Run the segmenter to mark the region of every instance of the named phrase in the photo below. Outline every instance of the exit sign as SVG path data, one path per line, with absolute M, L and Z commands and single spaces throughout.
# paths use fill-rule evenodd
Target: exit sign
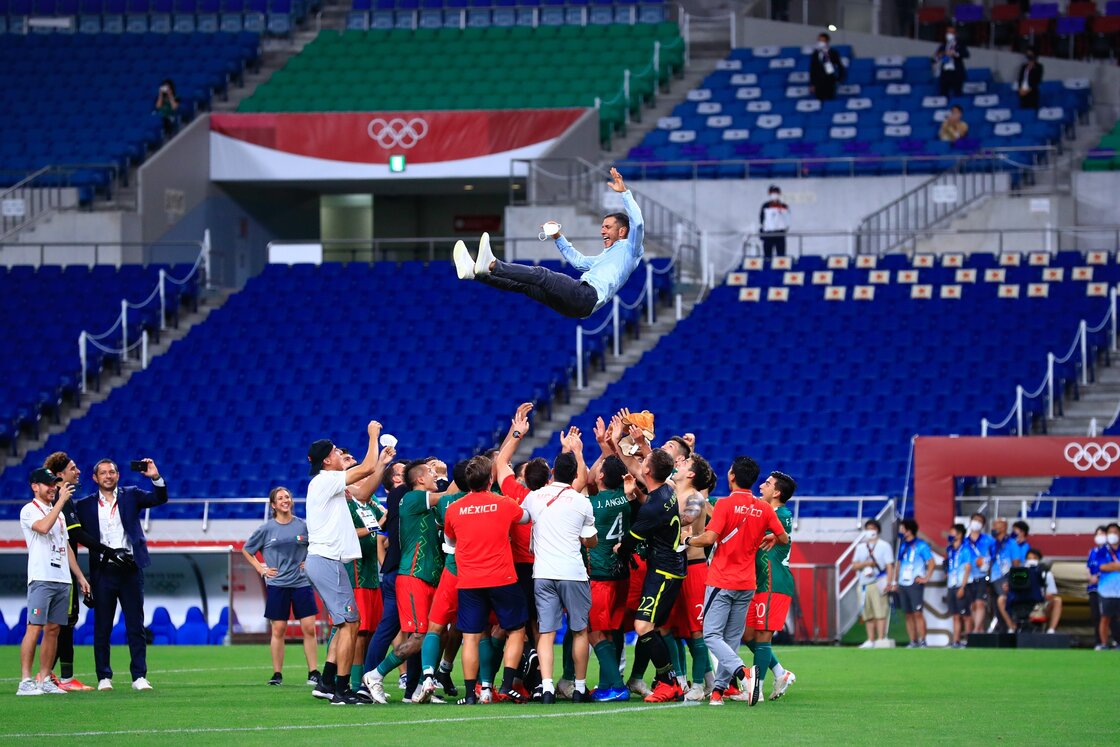
M 404 155 L 391 155 L 389 158 L 389 169 L 390 173 L 403 173 L 406 168 L 406 159 Z

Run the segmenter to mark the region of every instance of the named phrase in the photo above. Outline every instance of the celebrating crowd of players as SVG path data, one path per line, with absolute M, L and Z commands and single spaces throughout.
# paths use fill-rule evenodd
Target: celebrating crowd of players
M 286 622 L 292 612 L 302 621 L 315 612 L 309 586 L 317 592 L 333 624 L 326 665 L 318 672 L 312 647 L 306 651 L 314 695 L 339 705 L 390 702 L 384 679 L 403 666 L 405 700 L 440 703 L 461 695 L 451 677 L 455 656 L 461 655 L 465 688 L 457 703 L 626 701 L 635 695 L 648 702 L 741 700 L 753 705 L 761 700 L 768 671 L 775 672 L 769 698 L 776 701 L 797 678 L 774 657 L 770 639 L 784 626 L 794 589 L 788 562 L 792 514 L 785 506 L 797 487 L 790 476 L 772 471 L 753 496 L 760 468 L 749 456 L 736 458 L 727 473 L 729 496 L 717 500 L 711 495 L 719 480 L 690 437 L 674 437 L 653 449 L 652 415 L 622 410 L 607 423 L 600 417 L 593 432 L 601 453 L 590 466 L 584 460 L 583 434 L 575 427 L 562 434 L 562 451 L 551 465 L 539 458 L 514 466 L 513 454 L 530 427 L 530 403 L 517 408 L 501 448 L 456 464 L 450 473 L 438 458 L 396 460 L 395 441 L 376 421 L 368 425 L 369 448 L 361 461 L 326 439 L 311 444 L 306 523 L 290 515 L 290 494 L 280 488 L 270 497 L 276 515 L 252 537 L 245 550 L 268 585 L 267 618 Z M 625 635 L 637 635 L 629 679 L 623 681 Z M 599 683 L 590 688 L 585 678 L 592 653 L 599 663 Z M 282 628 L 278 653 L 274 644 L 274 685 L 281 682 Z M 554 663 L 555 641 L 566 620 L 562 663 Z M 387 489 L 384 509 L 371 497 L 379 483 Z M 749 663 L 739 658 L 743 641 L 752 652 Z M 644 673 L 653 666 L 652 689 Z

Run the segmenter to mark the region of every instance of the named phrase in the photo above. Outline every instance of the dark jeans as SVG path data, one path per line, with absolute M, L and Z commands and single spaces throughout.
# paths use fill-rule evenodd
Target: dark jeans
M 395 583 L 397 576 L 397 572 L 383 574 L 380 587 L 382 597 L 383 613 L 368 647 L 363 671 L 368 672 L 377 667 L 385 657 L 392 642 L 400 630 L 400 626 L 395 589 Z
M 110 664 L 110 639 L 116 615 L 118 600 L 124 619 L 130 653 L 130 672 L 133 680 L 146 676 L 146 641 L 144 629 L 144 579 L 142 571 L 123 571 L 102 567 L 93 579 L 92 590 L 95 602 L 94 652 L 96 675 L 98 679 L 111 679 L 113 674 Z
M 943 96 L 961 96 L 964 82 L 964 76 L 958 72 L 954 71 L 950 71 L 941 73 L 939 80 L 939 93 Z
M 761 234 L 761 238 L 763 247 L 764 258 L 769 259 L 774 256 L 784 257 L 786 253 L 786 236 L 783 234 Z
M 590 316 L 598 302 L 597 294 L 590 285 L 560 273 L 538 266 L 529 266 L 496 261 L 490 274 L 477 275 L 476 279 L 489 286 L 526 295 L 567 317 L 581 319 Z

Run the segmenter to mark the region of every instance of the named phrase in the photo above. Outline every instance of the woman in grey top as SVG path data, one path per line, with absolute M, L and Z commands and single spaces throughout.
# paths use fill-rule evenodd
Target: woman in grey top
M 266 586 L 265 618 L 271 621 L 271 651 L 274 673 L 268 685 L 281 685 L 286 632 L 289 619 L 294 616 L 300 623 L 308 669 L 307 685 L 316 685 L 318 681 L 316 626 L 317 606 L 314 593 L 303 567 L 307 554 L 308 538 L 306 523 L 292 513 L 293 500 L 290 491 L 282 486 L 270 490 L 269 499 L 272 517 L 255 530 L 242 549 L 242 554 L 261 576 Z M 258 551 L 263 557 L 263 563 L 258 560 Z

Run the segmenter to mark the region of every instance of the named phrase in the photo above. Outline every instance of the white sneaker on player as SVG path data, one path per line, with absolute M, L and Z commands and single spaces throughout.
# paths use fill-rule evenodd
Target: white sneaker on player
M 430 701 L 432 696 L 435 691 L 435 685 L 434 678 L 429 675 L 424 677 L 423 682 L 415 690 L 412 700 L 416 703 L 425 703 Z
M 703 685 L 698 683 L 693 683 L 684 694 L 684 700 L 691 702 L 702 702 L 705 698 L 705 690 Z
M 459 239 L 454 246 L 453 253 L 453 258 L 459 279 L 464 280 L 474 279 L 475 275 L 475 262 L 470 256 L 467 247 L 463 241 Z
M 145 691 L 154 689 L 150 682 L 144 677 L 139 677 L 134 680 L 131 686 L 133 690 L 140 691 Z
M 493 688 L 488 686 L 480 688 L 478 699 L 478 703 L 485 704 L 493 703 Z
M 398 679 L 397 688 L 403 690 L 407 690 L 407 677 L 405 674 L 401 674 Z
M 875 647 L 875 642 L 869 639 L 866 641 L 857 648 L 861 649 L 871 649 Z
M 488 233 L 484 232 L 481 237 L 478 254 L 477 258 L 474 265 L 474 275 L 480 275 L 489 274 L 490 270 L 490 264 L 497 259 L 490 248 L 490 237 Z
M 769 699 L 773 701 L 777 700 L 783 696 L 786 691 L 796 680 L 796 676 L 792 671 L 786 670 L 784 674 L 780 677 L 776 677 Z
M 104 691 L 113 690 L 112 680 L 108 678 L 102 678 L 98 683 L 97 690 Z
M 889 639 L 880 639 L 874 642 L 874 648 L 878 649 L 893 648 L 893 641 Z
M 20 681 L 16 694 L 18 696 L 35 696 L 43 694 L 43 692 L 34 678 L 28 678 Z
M 561 679 L 556 682 L 555 692 L 557 697 L 562 699 L 571 700 L 574 689 L 574 682 L 570 680 Z
M 369 693 L 371 699 L 374 703 L 383 704 L 387 704 L 389 700 L 383 686 L 383 677 L 375 668 L 363 675 L 362 681 Z
M 630 691 L 630 692 L 643 698 L 652 694 L 652 691 L 644 680 L 635 678 L 627 681 L 626 686 Z
M 38 684 L 40 691 L 44 694 L 67 694 L 66 691 L 61 688 L 55 683 L 51 677 L 46 677 L 39 681 Z

